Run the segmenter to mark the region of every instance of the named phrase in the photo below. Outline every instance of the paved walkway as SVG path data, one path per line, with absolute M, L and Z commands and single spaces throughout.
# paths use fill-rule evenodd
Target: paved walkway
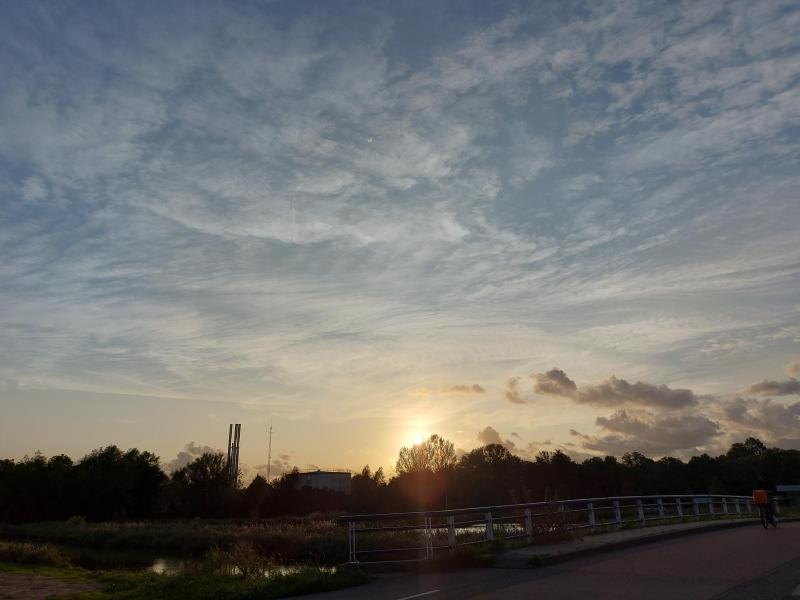
M 589 554 L 553 565 L 534 569 L 479 569 L 416 575 L 391 575 L 369 585 L 308 597 L 318 600 L 417 600 L 448 600 L 459 599 L 482 600 L 529 600 L 533 598 L 612 600 L 646 599 L 651 600 L 761 600 L 794 599 L 793 593 L 800 590 L 800 523 L 783 523 L 776 529 L 765 530 L 755 521 L 745 526 L 713 529 L 679 537 L 661 538 L 655 537 L 624 548 Z
M 661 525 L 615 531 L 609 533 L 590 535 L 570 541 L 544 545 L 532 545 L 509 551 L 499 556 L 495 566 L 501 568 L 527 568 L 534 557 L 541 564 L 550 564 L 585 554 L 594 553 L 635 545 L 654 540 L 730 527 L 752 525 L 752 520 L 739 518 Z

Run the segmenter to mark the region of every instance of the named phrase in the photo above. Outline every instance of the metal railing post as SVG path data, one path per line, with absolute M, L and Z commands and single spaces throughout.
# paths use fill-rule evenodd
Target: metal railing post
M 641 526 L 644 526 L 645 522 L 645 518 L 644 513 L 642 501 L 641 499 L 637 499 L 636 502 L 637 510 L 637 514 L 638 520 Z
M 455 517 L 451 515 L 447 517 L 448 533 L 448 546 L 452 549 L 456 547 Z
M 614 500 L 613 504 L 615 516 L 615 521 L 618 527 L 622 527 L 622 517 L 619 502 L 618 500 Z
M 350 521 L 349 526 L 349 537 L 348 535 L 349 543 L 349 563 L 356 563 L 355 556 L 355 522 Z
M 594 510 L 593 503 L 589 502 L 587 505 L 588 517 L 589 526 L 591 531 L 594 532 L 596 529 L 595 513 Z
M 432 519 L 429 515 L 426 519 L 426 558 L 428 559 L 432 558 L 433 552 L 433 542 L 431 524 Z
M 683 517 L 682 499 L 677 497 L 676 502 L 676 509 L 678 518 L 682 519 Z
M 722 497 L 722 506 L 723 514 L 727 515 L 728 514 L 727 498 Z
M 699 504 L 697 498 L 693 498 L 692 500 L 693 504 L 693 509 L 695 518 L 699 519 L 700 517 L 700 513 Z
M 751 500 L 748 500 L 746 503 L 748 515 L 752 515 L 753 506 Z
M 527 537 L 529 543 L 533 543 L 533 521 L 531 509 L 527 508 L 525 511 L 525 525 Z
M 709 515 L 713 516 L 715 514 L 714 505 L 714 500 L 713 498 L 709 498 L 709 504 L 708 502 L 709 510 Z
M 662 523 L 665 519 L 665 513 L 663 503 L 663 499 L 659 498 L 658 497 L 657 502 L 659 516 L 662 521 Z
M 494 538 L 493 525 L 492 514 L 490 511 L 485 513 L 485 539 L 489 541 L 493 540 Z
M 737 515 L 741 515 L 741 503 L 740 499 L 736 499 L 735 502 L 736 513 Z

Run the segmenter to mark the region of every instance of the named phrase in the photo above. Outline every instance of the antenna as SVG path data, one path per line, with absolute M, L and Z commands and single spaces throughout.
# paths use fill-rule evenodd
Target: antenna
M 267 476 L 267 481 L 269 484 L 271 472 L 271 443 L 273 430 L 272 425 L 272 421 L 271 419 L 270 424 L 268 431 L 269 438 L 268 447 L 268 453 Z

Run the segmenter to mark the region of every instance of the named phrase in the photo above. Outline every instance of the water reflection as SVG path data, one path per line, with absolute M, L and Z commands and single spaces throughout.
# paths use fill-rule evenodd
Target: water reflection
M 153 559 L 151 565 L 146 569 L 150 572 L 160 575 L 173 575 L 181 572 L 185 570 L 187 566 L 187 561 L 182 559 L 158 557 Z

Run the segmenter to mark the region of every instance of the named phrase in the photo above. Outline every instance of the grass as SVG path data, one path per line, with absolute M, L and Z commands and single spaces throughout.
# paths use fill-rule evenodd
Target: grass
M 57 547 L 50 544 L 35 544 L 24 542 L 8 542 L 0 541 L 0 562 L 21 564 L 40 565 L 59 567 L 67 566 L 68 562 L 60 553 Z
M 116 594 L 96 595 L 97 599 L 110 597 L 124 599 L 150 600 L 191 598 L 199 600 L 224 598 L 234 600 L 278 598 L 311 593 L 323 592 L 366 583 L 370 579 L 361 572 L 349 570 L 330 572 L 311 567 L 307 567 L 288 574 L 279 574 L 268 577 L 252 578 L 229 575 L 225 576 L 206 574 L 190 574 L 171 576 L 149 576 L 145 581 L 137 580 L 133 588 Z
M 113 549 L 143 549 L 194 554 L 202 554 L 213 548 L 230 548 L 240 543 L 251 543 L 275 559 L 285 563 L 311 562 L 325 564 L 337 564 L 347 560 L 347 531 L 330 518 L 284 518 L 265 520 L 179 520 L 93 523 L 80 521 L 27 523 L 21 524 L 0 524 L 0 538 L 41 541 L 78 546 Z

